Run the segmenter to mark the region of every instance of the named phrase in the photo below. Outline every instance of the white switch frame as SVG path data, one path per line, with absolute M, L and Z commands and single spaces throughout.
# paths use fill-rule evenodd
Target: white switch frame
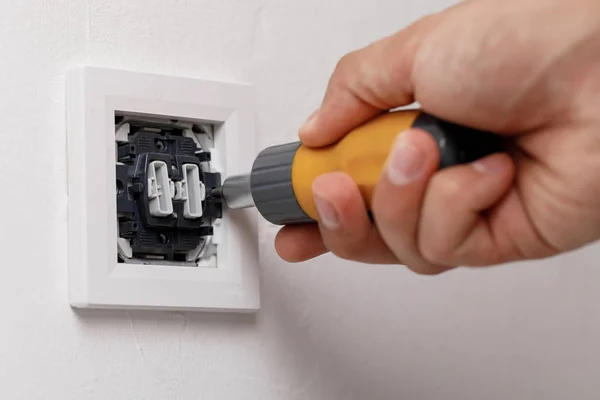
M 256 140 L 254 114 L 255 95 L 253 87 L 246 85 L 84 66 L 68 71 L 66 79 L 67 111 L 68 183 L 69 303 L 74 308 L 195 310 L 199 311 L 254 312 L 260 308 L 258 246 L 258 215 L 252 210 L 225 211 L 214 238 L 218 244 L 217 267 L 182 267 L 117 263 L 117 254 L 115 126 L 114 122 L 115 112 L 147 114 L 203 121 L 216 124 L 214 157 L 223 177 L 248 172 L 256 155 Z

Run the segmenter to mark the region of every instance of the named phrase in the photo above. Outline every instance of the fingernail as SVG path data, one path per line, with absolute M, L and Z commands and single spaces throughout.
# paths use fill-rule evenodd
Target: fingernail
M 486 157 L 482 159 L 476 161 L 472 163 L 473 168 L 479 172 L 487 174 L 499 174 L 503 173 L 506 168 L 506 162 L 500 157 L 490 156 L 492 157 Z
M 313 124 L 314 125 L 316 118 L 317 117 L 319 113 L 319 109 L 317 109 L 308 117 L 300 129 L 300 133 L 302 134 L 303 132 L 310 131 L 310 130 Z
M 388 160 L 386 168 L 388 178 L 393 185 L 405 185 L 413 182 L 419 179 L 423 175 L 425 164 L 425 153 L 414 143 L 412 131 L 408 131 L 400 133 L 394 145 Z
M 314 198 L 317 209 L 319 216 L 319 222 L 329 230 L 333 230 L 337 229 L 340 225 L 340 221 L 339 216 L 336 210 L 330 202 L 316 194 L 314 194 Z

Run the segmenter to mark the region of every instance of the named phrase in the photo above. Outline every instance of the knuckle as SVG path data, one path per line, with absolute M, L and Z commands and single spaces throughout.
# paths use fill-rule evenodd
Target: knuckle
M 435 240 L 425 240 L 420 242 L 419 251 L 424 259 L 431 263 L 438 264 L 445 264 L 452 257 L 453 253 L 453 249 L 448 246 L 445 241 Z
M 338 76 L 346 74 L 345 72 L 355 67 L 356 62 L 357 52 L 353 50 L 353 52 L 348 53 L 341 57 L 337 63 L 335 70 L 334 75 Z

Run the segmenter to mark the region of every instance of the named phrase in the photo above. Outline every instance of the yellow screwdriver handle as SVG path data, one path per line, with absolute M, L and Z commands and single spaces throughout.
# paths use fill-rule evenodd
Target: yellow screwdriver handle
M 473 161 L 482 157 L 502 150 L 502 144 L 498 136 L 457 125 L 441 120 L 419 110 L 404 110 L 387 113 L 375 118 L 352 131 L 335 144 L 320 148 L 310 148 L 302 145 L 298 147 L 292 162 L 291 173 L 292 187 L 298 204 L 307 216 L 318 222 L 318 216 L 312 192 L 312 183 L 320 175 L 331 172 L 338 171 L 348 174 L 356 183 L 362 195 L 368 210 L 371 210 L 371 203 L 375 187 L 380 178 L 385 162 L 398 134 L 410 128 L 420 128 L 434 136 L 440 152 L 440 169 L 459 164 Z

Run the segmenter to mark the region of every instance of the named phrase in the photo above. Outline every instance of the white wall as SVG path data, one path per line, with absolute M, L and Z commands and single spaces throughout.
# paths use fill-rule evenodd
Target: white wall
M 3 277 L 0 281 L 0 399 L 100 399 L 104 400 L 255 399 L 265 400 L 286 399 L 593 399 L 597 398 L 600 345 L 600 271 L 597 260 L 600 250 L 593 248 L 549 262 L 482 271 L 461 271 L 434 278 L 417 277 L 401 268 L 354 265 L 327 258 L 304 265 L 289 266 L 279 260 L 272 249 L 273 231 L 262 232 L 262 310 L 257 317 L 165 313 L 73 312 L 67 304 L 67 268 L 64 97 L 64 73 L 67 66 L 82 63 L 179 75 L 255 83 L 259 94 L 259 129 L 263 146 L 294 139 L 296 129 L 321 98 L 325 83 L 337 59 L 346 52 L 396 30 L 421 15 L 445 7 L 451 0 L 21 0 L 0 2 L 0 115 L 0 209 L 5 210 L 0 231 Z

